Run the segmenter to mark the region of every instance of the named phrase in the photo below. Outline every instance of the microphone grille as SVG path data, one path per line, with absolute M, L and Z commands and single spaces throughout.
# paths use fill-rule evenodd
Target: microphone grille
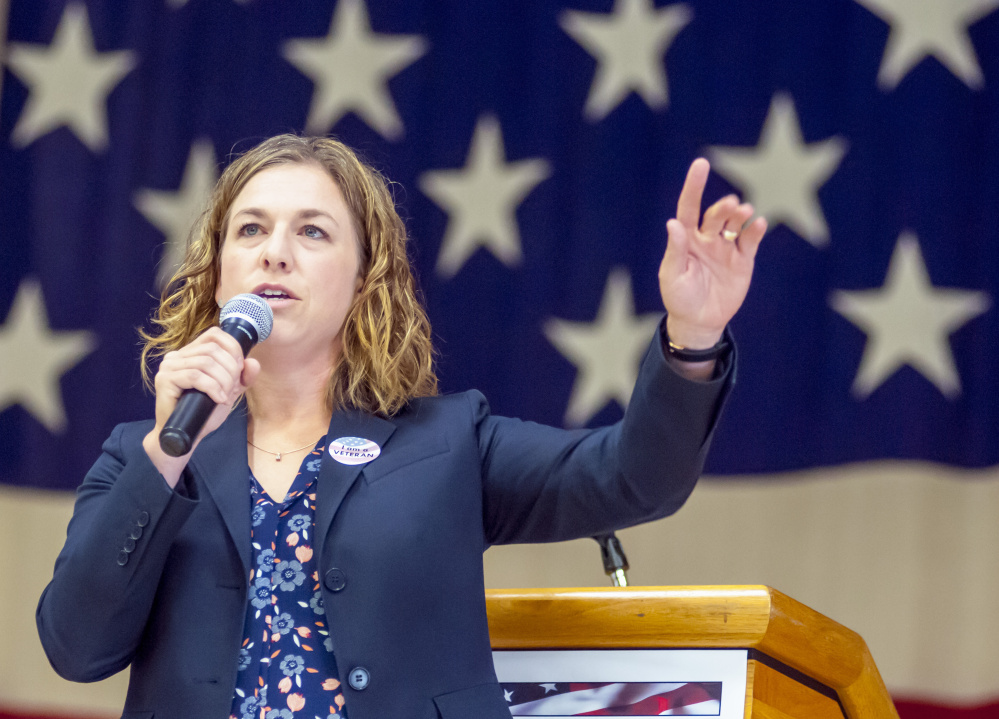
M 266 300 L 257 295 L 246 293 L 233 296 L 222 308 L 220 314 L 220 324 L 227 319 L 237 317 L 248 321 L 257 329 L 258 341 L 264 341 L 270 334 L 273 324 L 273 313 Z

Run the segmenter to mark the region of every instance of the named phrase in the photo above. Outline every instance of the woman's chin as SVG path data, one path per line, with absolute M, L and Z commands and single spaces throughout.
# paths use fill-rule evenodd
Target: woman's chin
M 315 356 L 316 360 L 329 361 L 332 356 L 338 352 L 341 346 L 338 337 L 327 343 L 318 342 L 314 333 L 293 333 L 288 327 L 280 328 L 276 326 L 267 340 L 259 344 L 254 348 L 252 356 L 264 362 L 271 360 L 300 362 L 311 356 Z

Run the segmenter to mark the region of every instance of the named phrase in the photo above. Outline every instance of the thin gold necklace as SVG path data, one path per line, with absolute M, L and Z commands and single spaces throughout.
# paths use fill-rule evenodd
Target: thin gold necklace
M 317 441 L 314 441 L 297 449 L 289 450 L 285 452 L 273 452 L 262 448 L 247 440 L 248 444 L 253 447 L 268 454 L 275 456 L 275 461 L 281 461 L 283 455 L 296 453 L 308 448 L 314 447 Z

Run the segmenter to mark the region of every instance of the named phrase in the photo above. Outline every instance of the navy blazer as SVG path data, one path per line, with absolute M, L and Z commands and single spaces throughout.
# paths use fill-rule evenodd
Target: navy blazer
M 685 502 L 701 470 L 711 433 L 734 374 L 734 353 L 725 361 L 719 379 L 704 384 L 685 380 L 669 367 L 657 337 L 643 361 L 634 395 L 622 421 L 606 429 L 569 431 L 491 415 L 483 395 L 475 392 L 415 400 L 390 420 L 355 411 L 334 412 L 326 439 L 355 436 L 378 442 L 382 454 L 366 465 L 344 466 L 324 453 L 318 481 L 315 544 L 327 618 L 350 719 L 510 719 L 494 672 L 485 610 L 482 553 L 490 544 L 553 541 L 585 537 L 669 515 Z M 132 665 L 124 716 L 164 719 L 223 718 L 229 715 L 248 596 L 251 548 L 245 411 L 234 411 L 220 428 L 200 442 L 175 492 L 165 483 L 141 447 L 152 422 L 118 425 L 79 490 L 65 545 L 37 608 L 37 626 L 48 658 L 59 675 L 75 681 L 96 681 Z M 369 679 L 364 689 L 351 688 L 348 674 L 363 668 Z

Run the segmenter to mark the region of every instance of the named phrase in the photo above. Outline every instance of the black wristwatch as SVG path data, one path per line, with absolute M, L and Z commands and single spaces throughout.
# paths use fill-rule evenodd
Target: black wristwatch
M 689 349 L 675 343 L 671 340 L 667 332 L 666 321 L 662 321 L 660 332 L 663 344 L 670 356 L 680 361 L 694 363 L 716 360 L 730 349 L 731 345 L 725 333 L 714 346 L 704 349 Z

